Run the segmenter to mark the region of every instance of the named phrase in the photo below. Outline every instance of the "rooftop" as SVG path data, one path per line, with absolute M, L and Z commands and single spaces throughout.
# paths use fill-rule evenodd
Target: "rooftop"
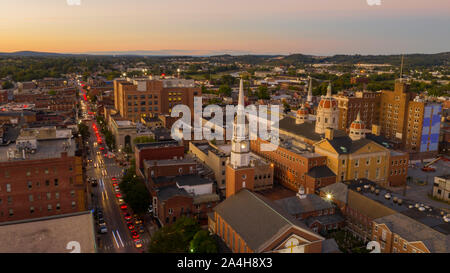
M 447 234 L 445 235 L 439 232 L 422 223 L 415 221 L 409 217 L 401 213 L 397 213 L 386 216 L 378 218 L 373 221 L 378 224 L 382 223 L 387 225 L 390 230 L 410 242 L 417 241 L 422 241 L 429 250 L 433 253 L 450 253 L 450 236 Z
M 171 185 L 173 186 L 169 186 L 160 188 L 159 189 L 157 192 L 157 196 L 160 201 L 165 201 L 175 196 L 179 196 L 192 197 L 186 190 L 182 188 L 179 188 L 175 185 Z
M 314 236 L 319 240 L 323 238 L 313 232 L 304 224 L 294 218 L 277 205 L 266 198 L 250 191 L 243 189 L 236 194 L 228 198 L 214 208 L 215 212 L 219 214 L 243 239 L 254 252 L 262 251 L 266 243 L 277 235 L 293 227 L 301 230 Z
M 0 146 L 0 162 L 14 161 L 27 160 L 34 160 L 56 158 L 60 158 L 62 152 L 67 152 L 67 156 L 75 156 L 76 146 L 72 139 L 66 139 L 37 140 L 37 149 L 33 152 L 25 152 L 25 160 L 23 157 L 23 152 L 17 149 L 15 144 L 11 143 L 12 144 Z
M 344 182 L 348 187 L 349 189 L 359 193 L 368 198 L 382 204 L 387 207 L 395 211 L 411 218 L 437 231 L 447 235 L 450 235 L 450 223 L 446 223 L 442 217 L 448 213 L 434 208 L 426 204 L 421 203 L 406 199 L 402 195 L 393 193 L 386 189 L 382 188 L 377 184 L 366 179 L 361 179 L 357 181 L 348 181 Z M 397 201 L 401 199 L 401 204 Z M 378 194 L 375 192 L 379 190 Z
M 319 141 L 324 138 L 325 134 L 319 134 L 315 132 L 315 121 L 308 121 L 301 124 L 296 124 L 296 119 L 288 116 L 280 120 L 279 125 L 279 129 L 281 132 L 283 131 L 309 139 L 315 141 Z M 344 131 L 339 130 L 335 130 L 334 134 L 336 138 L 337 137 L 346 135 Z
M 194 159 L 187 157 L 184 158 L 180 159 L 174 159 L 154 160 L 144 160 L 144 165 L 145 163 L 148 167 L 155 166 L 167 166 L 174 165 L 189 164 L 193 164 L 197 162 Z
M 324 165 L 322 166 L 316 166 L 310 169 L 307 175 L 311 177 L 316 178 L 331 177 L 336 176 L 332 170 L 327 167 L 329 166 Z
M 330 202 L 325 200 L 319 196 L 314 194 L 306 194 L 304 199 L 297 197 L 299 196 L 294 196 L 282 199 L 275 201 L 275 203 L 279 205 L 291 215 L 296 215 L 316 211 L 333 208 L 335 206 Z
M 171 147 L 181 146 L 178 141 L 174 140 L 166 140 L 168 141 L 164 141 L 145 143 L 140 143 L 135 145 L 138 150 L 146 149 L 150 149 L 154 148 L 154 149 L 158 148 Z
M 71 250 L 66 249 L 68 243 L 73 241 L 80 242 L 81 253 L 96 253 L 95 232 L 95 225 L 92 214 L 88 212 L 75 213 L 18 221 L 0 223 L 0 253 L 69 253 Z

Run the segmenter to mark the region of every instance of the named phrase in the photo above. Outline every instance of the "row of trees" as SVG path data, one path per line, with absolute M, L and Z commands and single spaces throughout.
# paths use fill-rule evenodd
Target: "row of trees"
M 136 168 L 134 159 L 129 169 L 127 169 L 119 185 L 121 191 L 124 195 L 124 201 L 130 206 L 134 213 L 142 216 L 146 213 L 151 203 L 150 194 L 142 178 L 138 177 L 135 172 Z

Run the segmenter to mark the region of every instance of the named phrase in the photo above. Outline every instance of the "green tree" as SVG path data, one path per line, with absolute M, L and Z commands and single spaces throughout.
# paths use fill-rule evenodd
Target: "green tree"
M 4 83 L 3 81 L 2 88 L 5 89 L 9 89 L 14 87 L 14 84 L 9 81 L 5 81 Z
M 229 86 L 229 85 L 224 84 L 219 87 L 219 94 L 221 94 L 225 96 L 230 97 L 232 93 L 232 89 Z
M 82 123 L 78 124 L 78 130 L 81 135 L 83 139 L 84 140 L 85 140 L 89 139 L 90 135 L 89 128 L 86 124 Z
M 217 246 L 216 242 L 212 236 L 205 230 L 201 230 L 196 233 L 194 237 L 190 243 L 190 252 L 195 253 L 217 253 Z
M 270 95 L 268 89 L 268 87 L 264 85 L 262 85 L 258 87 L 256 94 L 259 99 L 266 99 L 264 100 L 270 99 Z
M 53 90 L 48 91 L 48 94 L 51 95 L 56 95 L 57 93 L 57 91 Z
M 165 226 L 156 232 L 152 237 L 148 249 L 150 253 L 185 253 L 189 252 L 190 243 L 193 239 L 197 232 L 201 230 L 199 225 L 195 219 L 188 217 L 180 217 L 176 222 L 170 225 Z

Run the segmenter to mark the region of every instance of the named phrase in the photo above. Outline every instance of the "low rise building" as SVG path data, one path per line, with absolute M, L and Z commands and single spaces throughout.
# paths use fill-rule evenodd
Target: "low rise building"
M 444 201 L 450 202 L 450 175 L 445 175 L 443 176 L 438 176 L 434 178 L 433 193 L 433 197 L 437 198 Z

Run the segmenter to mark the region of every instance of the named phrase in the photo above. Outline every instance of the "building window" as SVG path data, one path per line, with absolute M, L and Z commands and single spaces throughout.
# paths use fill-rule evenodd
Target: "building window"
M 76 203 L 75 201 L 72 201 L 72 205 L 71 203 L 72 207 L 72 209 L 75 209 Z
M 33 214 L 34 212 L 34 208 L 32 205 L 30 208 L 30 214 Z
M 407 250 L 407 244 L 405 242 L 403 245 L 403 250 Z
M 357 160 L 359 159 L 355 160 L 355 166 L 358 167 L 359 165 L 359 160 Z
M 11 192 L 11 184 L 6 184 L 6 190 L 7 192 Z
M 30 182 L 27 182 L 28 186 L 28 190 L 31 190 L 32 188 L 32 182 L 28 181 Z
M 73 189 L 70 193 L 72 198 L 76 197 L 75 196 L 75 192 Z
M 52 205 L 50 204 L 48 204 L 48 211 L 51 211 L 52 209 Z
M 57 203 L 56 206 L 56 210 L 58 210 L 59 212 L 60 208 L 60 203 Z
M 168 209 L 168 213 L 169 215 L 173 214 L 173 209 L 171 208 Z
M 49 192 L 47 192 L 46 197 L 47 195 L 47 200 L 50 200 L 51 198 L 51 193 Z
M 29 202 L 33 202 L 34 200 L 34 198 L 32 194 L 30 194 L 29 197 Z
M 57 186 L 58 186 L 58 179 L 54 179 L 54 185 Z
M 12 217 L 14 214 L 14 210 L 13 209 L 9 209 L 9 217 Z

